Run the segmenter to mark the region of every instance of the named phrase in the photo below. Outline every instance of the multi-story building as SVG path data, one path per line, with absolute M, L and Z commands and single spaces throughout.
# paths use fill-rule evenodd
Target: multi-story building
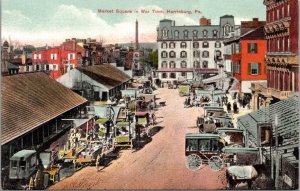
M 78 57 L 77 52 L 73 51 L 64 50 L 58 47 L 54 48 L 52 48 L 44 50 L 38 51 L 34 51 L 32 54 L 32 67 L 28 66 L 27 66 L 26 70 L 27 72 L 32 71 L 44 71 L 49 72 L 49 75 L 55 79 L 56 79 L 63 74 L 69 70 L 74 68 L 78 66 Z
M 255 83 L 254 82 L 262 84 L 266 84 L 267 81 L 265 60 L 264 60 L 267 49 L 267 42 L 265 38 L 263 26 L 256 29 L 249 31 L 237 38 L 232 38 L 224 43 L 231 46 L 232 52 L 231 58 L 233 65 L 233 77 L 238 80 L 239 86 L 239 92 L 244 94 L 246 93 L 251 94 L 251 83 Z
M 223 43 L 224 39 L 229 38 L 231 33 L 233 33 L 235 29 L 234 18 L 232 15 L 225 15 L 221 17 L 218 25 L 211 25 L 210 19 L 202 18 L 200 20 L 200 25 L 188 26 L 176 26 L 174 21 L 166 19 L 160 21 L 159 26 L 157 29 L 158 57 L 158 78 L 163 82 L 176 80 L 182 77 L 188 79 L 193 79 L 195 72 L 202 74 L 208 73 L 211 74 L 217 74 L 219 67 L 223 67 L 223 59 L 224 47 Z
M 298 47 L 298 21 L 299 19 L 298 0 L 264 0 L 264 4 L 266 7 L 267 22 L 264 28 L 267 41 L 267 53 L 265 57 L 265 60 L 267 64 L 267 87 L 259 84 L 252 84 L 252 90 L 254 95 L 254 99 L 253 103 L 254 109 L 258 109 L 261 106 L 265 106 L 286 98 L 294 94 L 298 94 L 298 64 L 299 60 Z
M 246 34 L 248 32 L 257 28 L 265 25 L 267 23 L 264 21 L 259 21 L 259 19 L 257 18 L 253 18 L 252 21 L 241 21 L 241 24 L 235 26 L 235 30 L 229 34 L 230 38 L 228 41 L 231 41 L 233 37 L 234 38 L 238 38 L 242 35 Z M 233 70 L 233 64 L 231 59 L 232 51 L 232 47 L 230 43 L 226 43 L 227 41 L 226 39 L 224 42 L 224 71 L 226 71 L 228 73 L 232 74 Z

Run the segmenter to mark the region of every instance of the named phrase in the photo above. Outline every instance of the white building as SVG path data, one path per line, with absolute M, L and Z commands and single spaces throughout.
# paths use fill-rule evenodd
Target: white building
M 194 72 L 202 74 L 218 74 L 219 67 L 223 67 L 224 63 L 224 47 L 223 40 L 230 37 L 230 33 L 234 32 L 236 28 L 234 24 L 234 17 L 230 15 L 226 15 L 221 17 L 218 25 L 211 25 L 209 19 L 203 18 L 200 19 L 200 25 L 188 26 L 176 26 L 174 21 L 166 19 L 160 21 L 157 31 L 158 55 L 158 77 L 162 82 L 178 80 L 179 78 L 193 79 Z

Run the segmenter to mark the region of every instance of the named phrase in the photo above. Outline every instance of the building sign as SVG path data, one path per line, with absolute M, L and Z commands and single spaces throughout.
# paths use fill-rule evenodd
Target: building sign
M 288 176 L 285 174 L 283 177 L 283 181 L 288 185 L 289 185 L 291 188 L 293 184 L 292 183 L 292 179 Z

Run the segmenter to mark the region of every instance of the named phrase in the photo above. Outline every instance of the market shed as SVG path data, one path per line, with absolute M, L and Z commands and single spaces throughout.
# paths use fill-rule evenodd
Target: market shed
M 264 156 L 266 160 L 264 165 L 269 165 L 270 159 L 271 157 L 274 161 L 275 156 L 274 155 L 276 147 L 275 144 L 275 130 L 277 127 L 278 133 L 278 150 L 280 157 L 280 163 L 279 167 L 280 177 L 282 181 L 283 188 L 298 188 L 298 176 L 299 158 L 298 154 L 299 146 L 299 100 L 298 96 L 293 96 L 285 100 L 272 104 L 267 108 L 263 108 L 238 118 L 238 128 L 246 130 L 246 146 L 255 147 L 263 147 L 265 151 Z M 278 123 L 276 127 L 275 123 L 275 116 L 277 116 Z M 271 135 L 269 141 L 267 135 Z

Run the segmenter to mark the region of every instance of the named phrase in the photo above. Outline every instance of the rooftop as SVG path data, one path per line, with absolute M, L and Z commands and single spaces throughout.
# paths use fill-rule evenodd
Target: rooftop
M 70 110 L 86 102 L 87 100 L 54 80 L 46 74 L 42 72 L 37 72 L 33 73 L 26 73 L 15 75 L 2 77 L 1 85 L 2 87 L 1 92 L 2 96 L 1 119 L 1 145 L 5 144 L 10 141 L 28 132 L 45 123 Z

